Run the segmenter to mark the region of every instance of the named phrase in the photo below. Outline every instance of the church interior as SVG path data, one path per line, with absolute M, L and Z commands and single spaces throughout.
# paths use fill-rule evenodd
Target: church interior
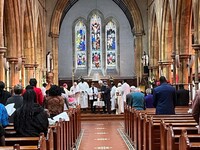
M 199 90 L 200 70 L 200 0 L 0 0 L 0 81 L 4 81 L 6 90 L 11 91 L 16 84 L 20 84 L 25 88 L 29 83 L 29 79 L 33 78 L 37 79 L 37 86 L 42 87 L 43 82 L 49 85 L 55 84 L 61 86 L 66 82 L 69 88 L 83 77 L 89 84 L 94 81 L 97 85 L 99 80 L 117 83 L 126 80 L 129 85 L 147 88 L 159 81 L 160 76 L 166 76 L 167 82 L 178 89 L 178 85 L 183 84 L 185 88 L 189 90 L 190 94 L 190 101 L 195 97 L 195 90 Z M 90 116 L 80 125 L 80 110 L 75 111 L 70 114 L 71 119 L 75 121 L 70 124 L 60 124 L 59 126 L 67 126 L 62 131 L 77 124 L 74 130 L 69 132 L 73 137 L 64 136 L 69 139 L 69 146 L 59 146 L 54 150 L 67 150 L 73 148 L 76 139 L 82 139 L 74 149 L 86 150 L 91 148 L 86 139 L 95 138 L 95 142 L 104 141 L 104 146 L 97 146 L 91 149 L 135 149 L 146 150 L 167 149 L 167 139 L 163 139 L 162 143 L 157 144 L 153 143 L 156 138 L 151 138 L 154 140 L 143 140 L 147 136 L 136 131 L 147 132 L 148 128 L 141 128 L 144 122 L 145 126 L 145 116 L 152 122 L 152 126 L 158 126 L 157 123 L 161 120 L 158 116 L 154 122 L 143 112 L 140 113 L 125 106 L 124 113 L 117 116 L 114 122 L 109 120 L 109 115 L 101 116 L 97 115 L 96 118 L 100 118 L 96 125 L 88 120 Z M 100 130 L 107 127 L 107 131 L 99 133 L 100 135 L 111 131 L 110 127 L 119 129 L 117 133 L 113 132 L 108 134 L 110 134 L 118 138 L 109 137 L 98 140 L 97 137 L 85 136 L 91 134 L 90 127 Z M 178 119 L 189 118 L 187 121 L 193 119 L 186 113 L 188 108 L 176 108 L 179 115 Z M 155 136 L 156 128 L 154 133 L 153 129 L 148 132 Z M 152 114 L 153 110 L 147 109 L 148 114 Z M 163 136 L 167 136 L 165 131 L 159 138 Z M 123 138 L 117 137 L 118 132 Z M 109 142 L 113 143 L 109 146 L 106 146 Z M 63 142 L 66 140 L 61 138 L 60 141 Z M 167 122 L 174 119 L 168 118 Z M 191 121 L 190 124 L 194 125 L 195 123 Z M 86 130 L 81 130 L 81 126 Z M 78 136 L 81 132 L 81 138 Z M 126 142 L 120 145 L 122 141 Z M 122 130 L 124 127 L 125 133 Z
M 16 84 L 20 82 L 23 86 L 27 86 L 29 78 L 34 77 L 38 80 L 40 86 L 46 81 L 58 84 L 66 82 L 72 85 L 72 81 L 78 80 L 82 75 L 87 81 L 102 79 L 114 79 L 117 81 L 124 79 L 137 86 L 143 84 L 143 79 L 147 82 L 153 79 L 158 80 L 160 75 L 164 75 L 172 85 L 176 85 L 182 83 L 187 86 L 193 82 L 197 85 L 199 81 L 198 77 L 199 43 L 198 35 L 199 27 L 199 15 L 198 0 L 193 0 L 189 1 L 183 0 L 179 1 L 161 0 L 163 1 L 153 0 L 140 1 L 134 0 L 108 0 L 96 0 L 92 1 L 86 0 L 71 0 L 73 1 L 63 0 L 60 1 L 52 0 L 47 1 L 43 0 L 30 1 L 24 0 L 15 2 L 11 0 L 7 1 L 2 0 L 1 3 L 1 37 L 0 35 L 1 59 L 0 63 L 1 72 L 0 79 L 6 82 L 6 86 L 9 90 Z M 148 61 L 145 65 L 143 57 L 144 53 L 148 56 Z

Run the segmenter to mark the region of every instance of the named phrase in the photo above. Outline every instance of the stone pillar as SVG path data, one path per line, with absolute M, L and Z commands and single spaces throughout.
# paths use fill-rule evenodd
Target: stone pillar
M 53 34 L 51 34 L 52 40 L 52 46 L 53 60 L 53 66 L 51 67 L 53 67 L 52 71 L 53 75 L 54 79 L 53 77 L 53 82 L 54 84 L 58 84 L 58 41 L 59 35 Z
M 6 47 L 0 47 L 0 81 L 5 81 L 5 75 L 4 62 L 4 54 L 6 51 Z
M 25 67 L 24 66 L 26 58 L 24 57 L 22 57 L 22 66 L 20 74 L 21 72 L 21 83 L 24 88 L 25 86 Z
M 159 61 L 158 63 L 160 68 L 162 68 L 162 72 L 163 74 L 170 83 L 172 83 L 171 72 L 171 66 L 172 62 L 170 61 Z
M 176 86 L 176 59 L 175 61 L 176 52 L 175 51 L 171 53 L 173 54 L 171 55 L 173 62 L 173 81 L 172 81 L 174 86 Z
M 142 45 L 142 35 L 144 34 L 140 33 L 135 33 L 135 47 L 136 45 L 135 49 L 137 49 L 135 52 L 135 71 L 137 78 L 138 81 L 137 86 L 139 86 L 139 83 L 142 78 L 143 72 L 143 67 L 141 62 L 142 54 L 143 56 Z
M 18 62 L 18 58 L 16 57 L 8 57 L 7 59 L 9 63 L 10 71 L 10 75 L 9 79 L 10 83 L 9 87 L 11 88 L 15 87 L 13 86 L 19 83 L 19 71 L 17 69 Z
M 34 64 L 26 64 L 24 65 L 25 69 L 25 88 L 28 84 L 29 86 L 29 82 L 30 78 L 33 78 L 34 76 Z
M 3 47 L 4 45 L 3 32 L 3 22 L 4 18 L 3 20 L 4 16 L 4 0 L 1 0 L 0 3 L 0 47 Z
M 4 16 L 4 0 L 1 0 L 0 3 L 0 81 L 5 81 L 5 71 L 3 61 L 4 57 L 4 53 L 5 53 L 7 48 L 5 47 L 4 46 L 3 31 L 3 22 L 4 18 L 3 20 Z
M 179 57 L 180 61 L 180 65 L 178 74 L 179 78 L 179 83 L 186 84 L 188 83 L 188 75 L 189 77 L 188 70 L 188 60 L 190 56 L 189 54 L 180 54 Z
M 192 46 L 195 51 L 195 90 L 198 90 L 198 86 L 199 82 L 198 77 L 198 56 L 200 49 L 200 44 L 193 44 Z

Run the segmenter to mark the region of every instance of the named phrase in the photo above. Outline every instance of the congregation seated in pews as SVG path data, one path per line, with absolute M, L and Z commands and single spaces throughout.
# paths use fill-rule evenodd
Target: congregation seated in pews
M 50 114 L 48 114 L 55 111 L 47 111 L 41 104 L 37 102 L 37 94 L 34 92 L 33 87 L 29 86 L 23 93 L 23 103 L 21 107 L 17 108 L 12 116 L 13 123 L 8 124 L 8 115 L 6 112 L 7 117 L 5 117 L 6 123 L 2 128 L 2 132 L 0 129 L 0 135 L 2 138 L 0 139 L 1 143 L 0 150 L 9 150 L 13 149 L 18 150 L 18 149 L 27 150 L 32 150 L 36 149 L 41 150 L 69 150 L 76 146 L 77 139 L 81 131 L 80 114 L 80 106 L 75 107 L 65 111 L 63 108 L 63 102 L 62 105 L 58 104 L 62 107 L 62 111 L 57 112 L 57 114 L 52 114 L 51 117 L 54 117 L 54 124 L 49 124 L 49 120 Z M 61 115 L 56 116 L 59 113 L 65 113 L 69 119 L 57 118 Z M 2 122 L 2 116 L 0 120 Z

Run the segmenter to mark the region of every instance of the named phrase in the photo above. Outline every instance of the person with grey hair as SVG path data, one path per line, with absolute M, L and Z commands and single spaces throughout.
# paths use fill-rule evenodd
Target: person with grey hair
M 7 103 L 6 101 L 6 105 L 14 103 L 14 108 L 17 109 L 21 107 L 23 103 L 23 99 L 22 95 L 23 89 L 22 85 L 18 84 L 14 86 L 14 95 L 12 97 L 8 98 Z M 9 122 L 12 123 L 14 122 L 14 118 L 12 117 L 14 117 L 14 113 L 10 116 L 9 117 Z
M 146 108 L 154 108 L 153 103 L 153 97 L 151 88 L 147 88 L 146 90 L 146 94 L 145 98 Z
M 135 108 L 137 110 L 145 110 L 146 109 L 145 104 L 144 95 L 141 91 L 140 88 L 134 88 L 132 94 L 131 92 L 132 102 L 131 103 L 133 108 Z

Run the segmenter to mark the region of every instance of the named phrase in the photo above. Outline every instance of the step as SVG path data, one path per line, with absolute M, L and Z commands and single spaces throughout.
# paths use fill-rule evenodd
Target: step
M 86 114 L 85 113 L 83 114 L 82 112 L 81 117 L 81 121 L 90 121 L 105 120 L 124 120 L 124 114 L 118 114 L 120 115 L 112 114 L 94 114 L 90 113 Z

